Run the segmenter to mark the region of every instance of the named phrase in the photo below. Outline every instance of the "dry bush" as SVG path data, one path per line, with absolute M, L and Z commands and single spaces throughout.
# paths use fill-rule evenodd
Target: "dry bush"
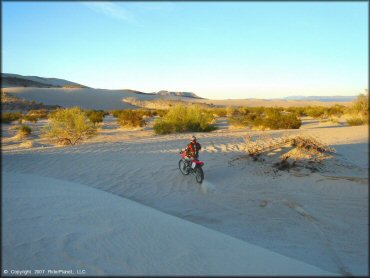
M 29 140 L 26 141 L 21 143 L 19 146 L 23 148 L 32 148 L 33 146 L 33 142 Z
M 305 136 L 301 135 L 291 136 L 272 137 L 268 135 L 264 135 L 260 136 L 256 136 L 253 140 L 251 136 L 246 137 L 246 150 L 249 156 L 256 160 L 261 156 L 263 156 L 263 160 L 271 163 L 281 169 L 287 169 L 295 165 L 298 161 L 304 164 L 315 162 L 319 162 L 332 157 L 332 153 L 335 153 L 335 149 L 330 147 L 312 136 Z

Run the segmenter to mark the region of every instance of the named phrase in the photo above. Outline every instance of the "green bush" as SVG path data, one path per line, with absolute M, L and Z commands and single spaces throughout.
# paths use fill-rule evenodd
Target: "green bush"
M 248 120 L 246 116 L 242 115 L 237 115 L 229 118 L 229 124 L 233 127 L 245 127 L 247 126 L 249 121 Z
M 284 111 L 292 113 L 297 115 L 301 117 L 306 116 L 308 116 L 306 110 L 308 109 L 307 105 L 306 107 L 288 107 L 284 109 Z
M 2 123 L 4 123 L 8 124 L 14 121 L 16 121 L 22 118 L 23 116 L 23 114 L 19 112 L 15 113 L 11 112 L 7 113 L 5 113 L 1 115 L 2 117 Z
M 176 105 L 175 107 L 171 108 L 168 112 L 163 118 L 156 120 L 154 127 L 154 132 L 157 134 L 165 134 L 177 132 L 186 132 L 190 131 L 199 132 L 206 132 L 211 131 L 216 129 L 211 123 L 213 122 L 214 118 L 211 111 L 204 109 L 202 109 L 198 106 L 188 106 Z
M 108 114 L 108 113 L 102 110 L 89 110 L 85 112 L 90 121 L 95 124 L 103 122 L 104 117 Z
M 29 126 L 26 125 L 22 125 L 17 128 L 18 132 L 18 135 L 22 138 L 29 136 L 31 134 L 32 130 Z
M 146 123 L 144 119 L 143 118 L 144 114 L 140 111 L 130 110 L 121 110 L 117 115 L 118 119 L 117 120 L 118 124 L 122 126 L 123 127 L 129 128 L 142 127 L 146 125 Z
M 217 117 L 226 117 L 227 115 L 227 110 L 226 108 L 218 107 L 216 108 L 212 108 L 209 110 L 211 113 Z
M 274 130 L 281 129 L 299 129 L 302 124 L 301 120 L 296 114 L 292 113 L 287 113 L 285 114 L 279 110 L 271 110 L 266 113 L 266 117 L 255 120 L 255 126 L 260 126 Z
M 346 122 L 351 126 L 356 126 L 363 125 L 367 123 L 366 119 L 365 119 L 362 117 L 357 116 L 353 116 L 351 117 L 346 119 Z
M 360 94 L 353 103 L 352 108 L 353 112 L 358 113 L 364 115 L 368 115 L 369 113 L 369 96 L 364 94 Z
M 58 109 L 49 114 L 49 124 L 44 128 L 43 132 L 43 136 L 49 139 L 50 141 L 65 145 L 74 145 L 79 142 L 83 140 L 91 137 L 96 134 L 96 128 L 94 124 L 90 121 L 86 113 L 81 108 L 77 107 L 72 107 L 74 108 Z
M 26 115 L 21 119 L 27 121 L 34 123 L 35 123 L 39 120 L 38 119 L 37 117 L 33 115 L 28 115 L 28 114 Z
M 153 116 L 157 116 L 161 117 L 165 116 L 168 112 L 168 110 L 164 109 L 156 109 L 158 110 L 154 110 L 153 115 Z
M 329 117 L 336 116 L 334 117 L 339 117 L 343 115 L 345 111 L 346 107 L 345 106 L 336 104 L 336 105 L 329 107 L 326 109 L 325 114 Z
M 315 119 L 324 118 L 327 108 L 320 106 L 316 106 L 314 107 L 308 107 L 306 110 L 306 114 L 311 117 Z

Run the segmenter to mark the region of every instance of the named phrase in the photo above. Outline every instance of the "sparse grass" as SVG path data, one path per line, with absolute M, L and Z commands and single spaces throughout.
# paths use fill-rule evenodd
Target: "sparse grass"
M 216 129 L 212 123 L 215 120 L 210 110 L 200 108 L 199 106 L 193 106 L 189 107 L 187 106 L 177 105 L 169 110 L 167 114 L 162 118 L 155 121 L 154 128 L 154 132 L 157 134 L 166 134 L 178 132 L 186 132 L 190 131 L 199 132 L 208 132 Z

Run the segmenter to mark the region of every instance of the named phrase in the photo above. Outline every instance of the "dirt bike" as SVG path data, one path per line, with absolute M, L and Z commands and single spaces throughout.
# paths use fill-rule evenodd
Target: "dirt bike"
M 190 159 L 187 159 L 186 151 L 182 150 L 180 152 L 182 158 L 181 159 L 178 164 L 180 170 L 183 175 L 187 175 L 191 174 L 195 175 L 196 181 L 201 184 L 203 181 L 204 177 L 204 173 L 202 169 L 202 167 L 204 164 L 204 162 L 200 161 L 199 160 L 194 158 Z

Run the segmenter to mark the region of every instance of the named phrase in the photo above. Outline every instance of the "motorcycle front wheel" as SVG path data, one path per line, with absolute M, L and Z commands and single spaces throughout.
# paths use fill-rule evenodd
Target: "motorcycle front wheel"
M 195 176 L 196 180 L 200 185 L 203 181 L 204 177 L 204 173 L 202 169 L 203 168 L 197 167 L 195 170 Z
M 186 164 L 185 165 L 185 161 L 181 159 L 178 164 L 179 166 L 180 172 L 184 175 L 188 175 L 190 173 L 188 168 Z

